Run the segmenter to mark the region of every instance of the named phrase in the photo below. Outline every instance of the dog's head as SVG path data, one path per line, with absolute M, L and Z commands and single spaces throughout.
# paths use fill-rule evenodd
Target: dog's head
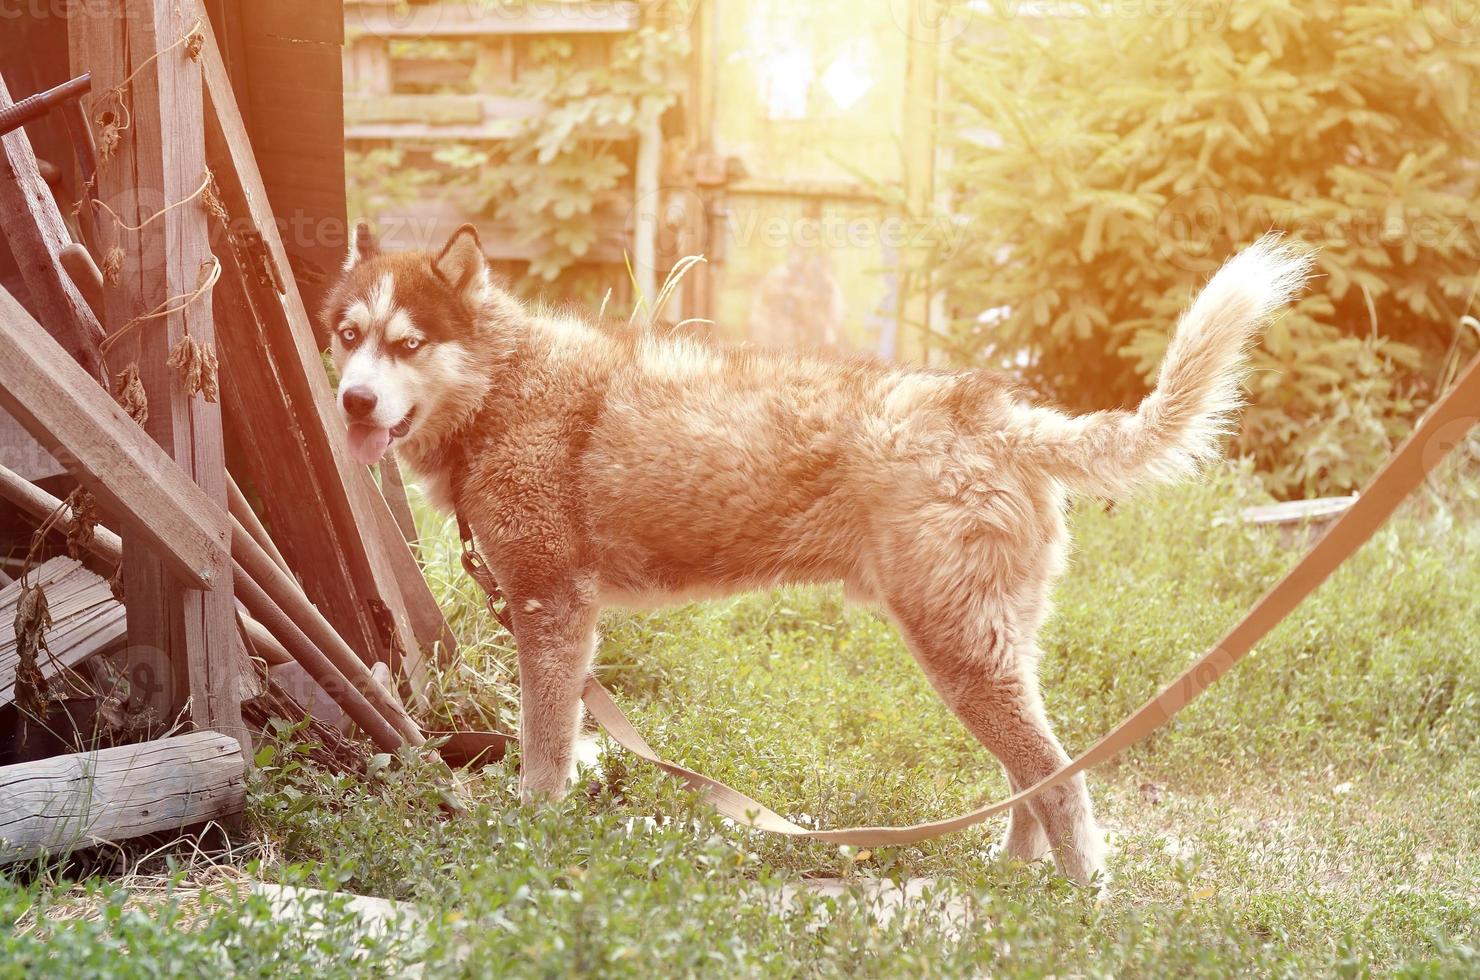
M 465 386 L 475 362 L 482 317 L 494 290 L 478 236 L 471 225 L 459 229 L 439 252 L 382 252 L 368 226 L 361 223 L 356 230 L 341 280 L 328 296 L 322 316 L 331 337 L 331 353 L 340 378 L 337 401 L 348 427 L 350 455 L 359 463 L 372 464 L 381 459 L 393 441 L 441 429 L 448 415 L 465 406 Z

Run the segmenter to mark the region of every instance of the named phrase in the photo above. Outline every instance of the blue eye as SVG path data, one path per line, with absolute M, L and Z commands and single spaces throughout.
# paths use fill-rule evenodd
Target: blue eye
M 339 336 L 342 342 L 347 345 L 354 345 L 359 339 L 359 335 L 357 330 L 352 328 L 344 328 L 339 331 Z
M 404 351 L 413 352 L 417 350 L 423 345 L 423 341 L 419 338 L 411 337 L 402 341 L 400 346 Z

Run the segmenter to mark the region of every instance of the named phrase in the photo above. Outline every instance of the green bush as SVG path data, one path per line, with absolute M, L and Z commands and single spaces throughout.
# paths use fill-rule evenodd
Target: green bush
M 945 342 L 958 360 L 1022 371 L 1042 393 L 1078 410 L 1136 404 L 1154 373 L 1177 315 L 1221 260 L 1273 227 L 1319 247 L 1318 277 L 1300 304 L 1270 331 L 1255 358 L 1250 408 L 1236 449 L 1254 458 L 1270 491 L 1280 496 L 1351 491 L 1361 484 L 1432 398 L 1450 359 L 1474 350 L 1473 336 L 1461 340 L 1461 318 L 1472 306 L 1480 263 L 1475 151 L 1480 112 L 1480 21 L 1465 22 L 1449 3 L 1323 1 L 1089 3 L 1047 17 L 1018 2 L 961 8 L 963 31 L 945 57 L 953 209 L 968 229 L 932 258 L 953 316 Z

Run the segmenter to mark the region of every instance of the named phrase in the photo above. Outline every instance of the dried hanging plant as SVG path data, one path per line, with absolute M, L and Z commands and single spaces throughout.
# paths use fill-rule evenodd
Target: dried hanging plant
M 95 499 L 89 491 L 79 487 L 69 495 L 66 502 L 72 516 L 66 532 L 68 555 L 75 560 L 80 559 L 86 554 L 93 539 L 96 523 L 96 512 Z
M 140 377 L 138 362 L 132 362 L 117 377 L 115 381 L 116 398 L 120 406 L 132 420 L 142 427 L 147 421 L 149 416 L 147 396 Z
M 120 246 L 114 246 L 105 253 L 102 270 L 103 277 L 106 283 L 111 286 L 115 286 L 119 284 L 121 277 L 121 272 L 126 259 L 126 253 Z
M 179 374 L 189 394 L 201 393 L 208 402 L 214 403 L 219 400 L 219 368 L 215 345 L 199 343 L 192 335 L 186 333 L 171 350 L 166 364 Z
M 15 677 L 16 704 L 22 712 L 34 718 L 45 718 L 47 705 L 47 682 L 39 667 L 38 654 L 44 650 L 50 655 L 45 639 L 45 633 L 53 624 L 46 595 L 42 587 L 22 585 L 14 623 L 18 661 Z

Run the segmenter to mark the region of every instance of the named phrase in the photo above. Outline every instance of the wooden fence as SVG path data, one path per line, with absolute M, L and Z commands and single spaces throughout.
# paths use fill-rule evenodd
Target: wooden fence
M 568 40 L 582 64 L 598 64 L 608 57 L 613 39 L 640 27 L 641 14 L 637 3 L 617 2 L 532 4 L 448 3 L 406 7 L 387 0 L 350 0 L 346 5 L 345 134 L 350 153 L 390 146 L 408 151 L 418 167 L 437 169 L 432 152 L 460 142 L 486 148 L 519 134 L 527 121 L 547 111 L 541 102 L 511 94 L 519 79 L 532 63 L 532 45 L 553 36 Z M 521 241 L 517 229 L 490 216 L 485 201 L 468 199 L 433 186 L 412 201 L 369 200 L 370 214 L 391 247 L 428 247 L 439 244 L 468 219 L 477 226 L 490 259 L 522 263 L 538 256 L 540 244 Z M 633 215 L 632 201 L 657 196 L 662 137 L 655 126 L 646 131 L 614 127 L 589 133 L 594 138 L 633 143 L 633 182 L 610 205 L 587 260 L 621 264 L 626 250 L 637 270 L 651 273 L 656 216 Z M 651 297 L 651 276 L 639 285 Z

